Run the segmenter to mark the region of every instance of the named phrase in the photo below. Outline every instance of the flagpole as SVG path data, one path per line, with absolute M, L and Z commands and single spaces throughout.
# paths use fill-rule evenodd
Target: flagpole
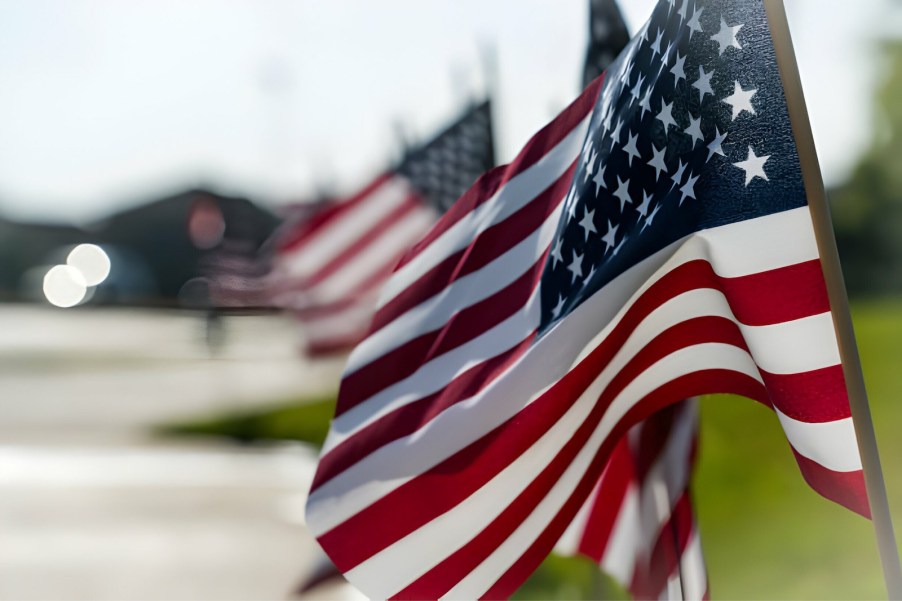
M 902 573 L 881 465 L 846 292 L 824 187 L 816 153 L 784 6 L 782 0 L 764 0 L 766 11 L 779 69 L 781 74 L 791 123 L 798 151 L 803 179 L 826 283 L 854 425 L 863 467 L 866 488 L 887 590 L 890 599 L 902 599 Z

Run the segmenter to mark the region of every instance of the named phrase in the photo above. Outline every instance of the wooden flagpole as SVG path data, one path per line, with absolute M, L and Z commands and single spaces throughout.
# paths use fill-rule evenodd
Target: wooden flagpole
M 902 599 L 902 573 L 876 441 L 842 273 L 829 210 L 806 107 L 784 6 L 782 0 L 764 0 L 769 26 L 782 79 L 791 123 L 801 165 L 803 179 L 826 283 L 858 445 L 861 457 L 867 492 L 889 599 Z

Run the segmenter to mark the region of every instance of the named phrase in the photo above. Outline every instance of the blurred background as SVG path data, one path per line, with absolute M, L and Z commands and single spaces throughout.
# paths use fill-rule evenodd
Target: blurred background
M 472 104 L 490 96 L 496 162 L 507 163 L 529 137 L 580 92 L 590 10 L 585 0 L 412 0 L 121 2 L 97 0 L 4 0 L 0 2 L 0 423 L 0 599 L 277 599 L 291 597 L 316 567 L 316 546 L 303 527 L 303 504 L 344 361 L 341 354 L 306 356 L 304 327 L 266 293 L 281 235 L 331 199 L 347 197 L 406 158 Z M 785 0 L 845 271 L 894 515 L 902 524 L 902 404 L 902 126 L 902 1 Z M 817 497 L 804 483 L 773 415 L 753 403 L 717 397 L 702 402 L 702 449 L 695 496 L 714 598 L 872 598 L 884 595 L 870 523 Z M 594 566 L 554 557 L 520 593 L 525 598 L 580 598 L 599 591 Z M 632 34 L 644 23 L 654 1 L 624 0 L 619 5 Z M 352 598 L 353 592 L 336 583 L 315 595 Z

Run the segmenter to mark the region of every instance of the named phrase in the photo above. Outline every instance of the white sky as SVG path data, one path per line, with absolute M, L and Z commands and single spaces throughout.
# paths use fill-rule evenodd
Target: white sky
M 382 170 L 399 151 L 394 124 L 399 123 L 416 140 L 451 118 L 467 98 L 482 91 L 479 45 L 492 42 L 497 49 L 500 75 L 496 107 L 501 161 L 510 160 L 525 140 L 577 93 L 587 32 L 587 0 L 247 0 L 164 0 L 123 2 L 115 0 L 0 0 L 0 212 L 19 218 L 90 220 L 125 205 L 200 183 L 274 204 L 310 197 L 316 187 L 330 181 L 338 192 L 349 192 Z M 875 32 L 892 0 L 786 0 L 821 162 L 828 182 L 841 181 L 870 137 L 871 92 L 877 78 Z M 644 23 L 654 0 L 620 0 L 632 29 Z

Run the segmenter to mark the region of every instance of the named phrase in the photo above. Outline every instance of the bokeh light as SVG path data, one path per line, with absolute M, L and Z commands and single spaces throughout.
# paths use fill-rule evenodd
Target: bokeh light
M 43 286 L 44 295 L 49 302 L 58 307 L 67 308 L 75 306 L 84 300 L 87 293 L 87 284 L 81 271 L 70 265 L 56 265 L 50 269 L 44 277 Z
M 92 244 L 80 244 L 73 249 L 69 254 L 66 261 L 68 265 L 80 271 L 87 286 L 94 286 L 98 285 L 104 281 L 110 273 L 111 263 L 107 253 L 99 246 Z

